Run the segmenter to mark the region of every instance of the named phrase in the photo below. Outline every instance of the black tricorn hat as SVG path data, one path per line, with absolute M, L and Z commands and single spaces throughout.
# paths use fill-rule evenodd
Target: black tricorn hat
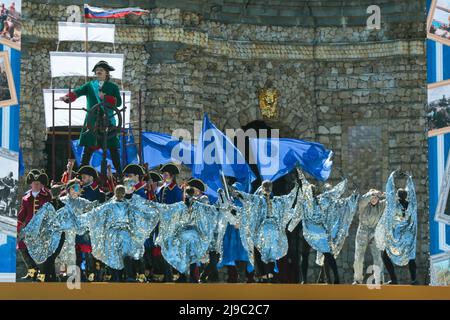
M 98 173 L 96 169 L 91 166 L 87 165 L 85 165 L 80 168 L 77 173 L 81 176 L 83 174 L 85 174 L 91 176 L 95 178 L 98 178 Z
M 180 173 L 180 171 L 178 167 L 173 163 L 168 163 L 162 166 L 161 167 L 159 171 L 163 173 L 166 172 L 170 173 L 172 175 L 176 175 Z
M 44 170 L 32 169 L 28 174 L 26 180 L 27 184 L 30 184 L 35 181 L 38 181 L 45 186 L 47 186 L 49 181 L 49 179 L 47 175 Z
M 123 171 L 124 174 L 133 174 L 143 176 L 145 173 L 144 169 L 139 165 L 135 164 L 130 164 L 126 166 Z
M 148 177 L 147 176 L 144 180 L 148 181 L 148 178 L 149 176 L 153 182 L 158 182 L 163 180 L 162 175 L 154 171 L 149 171 L 148 173 Z
M 187 183 L 189 186 L 194 187 L 198 189 L 202 192 L 205 192 L 207 188 L 206 184 L 201 180 L 196 178 L 190 178 Z
M 107 61 L 102 60 L 98 62 L 97 62 L 93 69 L 92 70 L 94 73 L 97 67 L 100 67 L 108 71 L 114 71 L 115 69 L 115 68 L 109 65 Z

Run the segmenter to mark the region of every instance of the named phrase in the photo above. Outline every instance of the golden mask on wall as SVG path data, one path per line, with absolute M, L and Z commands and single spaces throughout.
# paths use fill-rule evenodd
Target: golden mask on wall
M 276 89 L 271 87 L 271 83 L 265 85 L 265 87 L 259 90 L 258 98 L 259 100 L 259 106 L 262 114 L 264 118 L 273 119 L 278 117 L 278 111 L 277 107 L 278 99 L 281 93 Z

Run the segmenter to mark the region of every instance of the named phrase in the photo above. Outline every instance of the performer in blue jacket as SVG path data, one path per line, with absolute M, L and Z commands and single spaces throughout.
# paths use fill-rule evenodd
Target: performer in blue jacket
M 171 204 L 182 201 L 183 199 L 183 193 L 181 189 L 177 184 L 176 180 L 176 176 L 180 173 L 179 169 L 176 165 L 172 163 L 164 164 L 160 169 L 163 179 L 163 184 L 157 192 L 157 198 L 160 203 Z
M 133 187 L 134 191 L 133 193 L 138 195 L 146 199 L 147 199 L 146 190 L 145 191 L 146 184 L 143 180 L 145 173 L 145 172 L 142 166 L 135 164 L 130 164 L 125 167 L 123 171 L 124 175 L 128 178 Z
M 158 202 L 168 204 L 172 204 L 178 202 L 183 201 L 183 193 L 181 188 L 177 185 L 176 177 L 180 172 L 179 168 L 173 163 L 167 163 L 160 168 L 160 172 L 163 179 L 163 183 L 161 187 L 157 190 L 156 195 Z M 172 268 L 163 257 L 161 253 L 161 247 L 153 245 L 152 252 L 152 257 L 155 265 L 160 265 L 164 273 L 163 282 L 173 282 L 173 275 Z M 158 234 L 159 230 L 159 225 L 152 236 L 154 242 Z
M 102 263 L 95 259 L 92 255 L 92 247 L 90 239 L 89 232 L 87 232 L 82 235 L 76 235 L 75 241 L 76 249 L 76 263 L 80 270 L 86 269 L 82 273 L 82 279 L 90 281 L 102 281 Z M 90 201 L 97 201 L 101 203 L 105 202 L 106 196 L 104 192 L 102 192 L 97 182 L 98 176 L 98 172 L 91 166 L 87 165 L 82 167 L 78 170 L 78 174 L 81 180 L 82 184 L 81 196 L 80 197 Z M 85 268 L 81 268 L 84 264 Z

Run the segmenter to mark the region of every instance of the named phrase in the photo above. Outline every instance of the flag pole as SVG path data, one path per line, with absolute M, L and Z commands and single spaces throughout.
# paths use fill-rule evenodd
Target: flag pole
M 86 63 L 86 67 L 85 82 L 87 82 L 88 78 L 88 74 L 89 70 L 88 65 L 88 23 L 86 17 L 86 10 L 84 10 L 84 14 L 83 14 L 85 26 L 85 47 Z M 86 9 L 87 4 L 84 4 L 84 9 Z

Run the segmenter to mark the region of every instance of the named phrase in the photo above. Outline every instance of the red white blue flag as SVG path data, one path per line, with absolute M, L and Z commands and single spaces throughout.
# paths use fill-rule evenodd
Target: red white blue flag
M 84 6 L 85 18 L 120 18 L 130 14 L 138 15 L 138 16 L 149 13 L 149 11 L 137 7 L 133 7 L 116 9 L 109 9 L 109 10 L 97 7 L 92 7 L 86 4 Z

